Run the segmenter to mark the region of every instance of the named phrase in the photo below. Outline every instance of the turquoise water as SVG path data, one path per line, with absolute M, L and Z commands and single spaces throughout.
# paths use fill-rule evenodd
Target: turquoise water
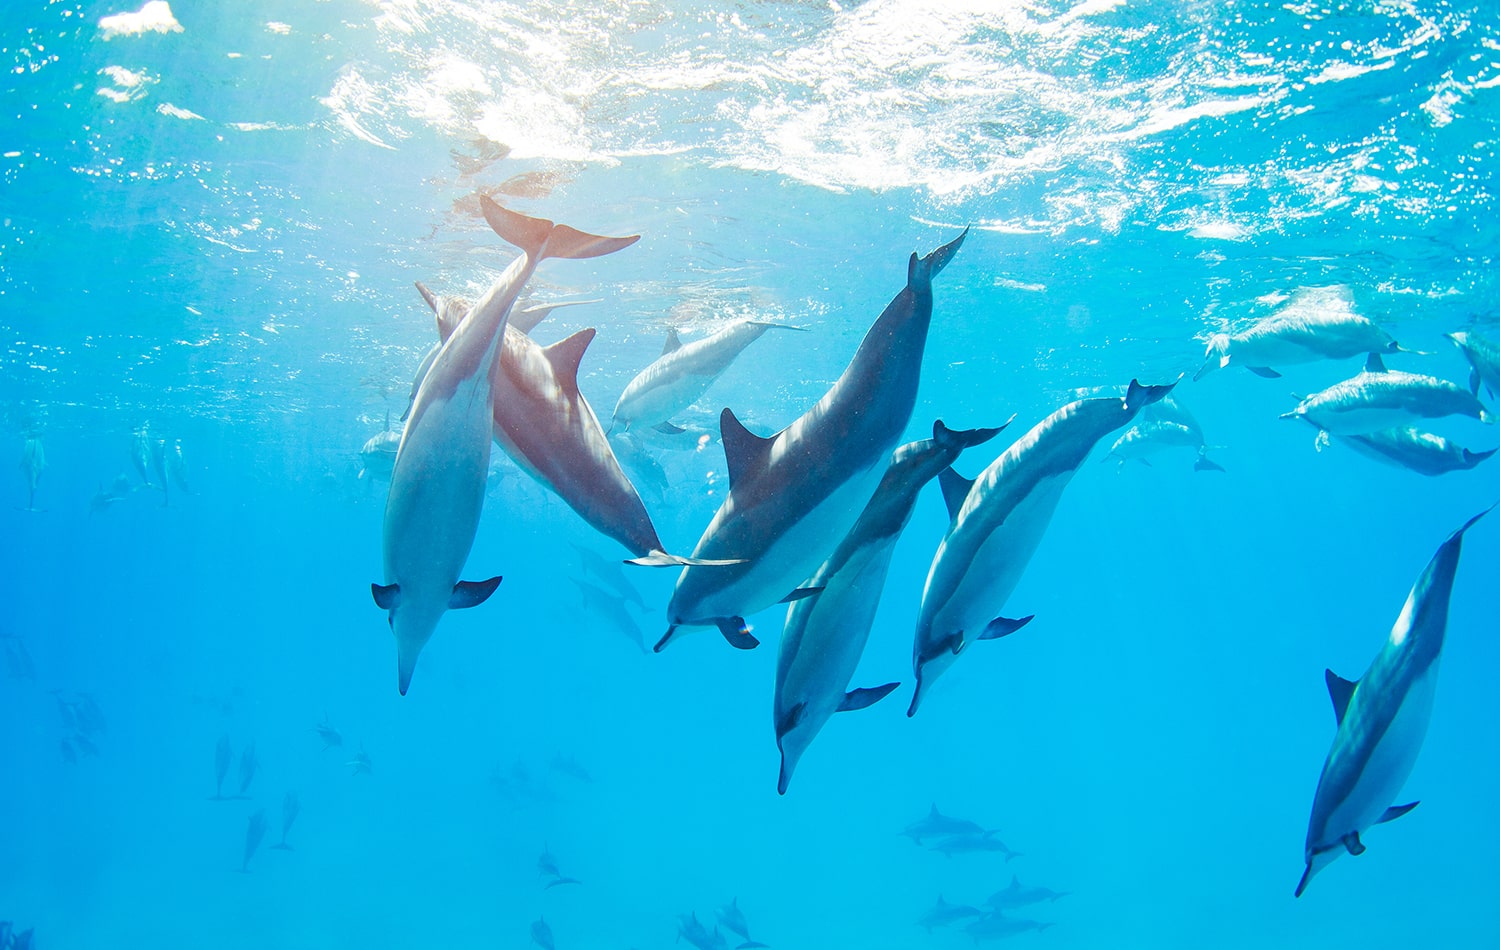
M 1494 946 L 1500 939 L 1495 852 L 1498 523 L 1480 522 L 1464 546 L 1431 728 L 1403 797 L 1422 806 L 1366 834 L 1367 854 L 1336 860 L 1294 901 L 1311 798 L 1334 731 L 1322 670 L 1358 677 L 1385 639 L 1413 582 L 1443 537 L 1500 496 L 1496 462 L 1434 478 L 1375 463 L 1277 416 L 1360 369 L 1357 359 L 1286 366 L 1277 380 L 1231 368 L 1177 387 L 1226 473 L 1194 473 L 1190 450 L 1120 467 L 1099 447 L 1071 483 L 1006 612 L 1037 618 L 1013 637 L 966 652 L 909 721 L 911 639 L 926 570 L 948 521 L 936 487 L 927 488 L 900 543 L 855 687 L 903 681 L 893 697 L 828 723 L 780 797 L 771 703 L 779 609 L 749 617 L 763 646 L 735 652 L 710 630 L 648 656 L 578 595 L 579 547 L 625 557 L 499 452 L 465 577 L 505 576 L 488 603 L 444 616 L 406 697 L 397 695 L 393 640 L 367 586 L 380 576 L 384 479 L 361 475 L 360 447 L 404 411 L 413 372 L 436 335 L 413 281 L 476 297 L 515 254 L 478 219 L 473 194 L 594 232 L 643 235 L 637 246 L 593 261 L 543 261 L 531 296 L 602 302 L 558 312 L 534 332 L 543 344 L 595 326 L 580 385 L 601 417 L 674 327 L 689 340 L 743 316 L 807 326 L 755 342 L 679 423 L 714 433 L 725 405 L 761 434 L 785 427 L 822 396 L 905 278 L 907 257 L 972 231 L 934 287 L 934 316 L 908 436 L 1017 421 L 955 466 L 972 477 L 1024 431 L 1070 399 L 1194 373 L 1209 333 L 1241 329 L 1324 287 L 1420 354 L 1390 364 L 1464 383 L 1470 368 L 1443 334 L 1464 328 L 1500 338 L 1494 312 L 1500 15 L 1483 5 L 1408 3 L 758 3 L 256 2 L 175 2 L 166 18 L 121 3 L 8 3 L 0 14 L 0 448 L 18 462 L 29 436 L 46 450 L 34 498 L 14 462 L 0 479 L 6 610 L 0 616 L 0 914 L 42 947 L 527 947 L 540 917 L 562 947 L 672 947 L 683 915 L 738 902 L 756 939 L 777 947 L 969 947 L 968 919 L 929 933 L 915 923 L 938 899 L 977 906 L 1014 876 L 1069 895 L 1012 912 L 1052 926 L 1013 938 L 1035 947 Z M 728 487 L 721 445 L 653 450 L 667 483 L 641 491 L 668 549 L 690 552 Z M 994 830 L 1018 855 L 937 853 L 898 834 L 933 806 Z M 186 488 L 146 489 L 131 460 L 139 430 L 181 448 Z M 648 647 L 662 634 L 675 571 L 627 568 L 647 607 L 628 606 Z M 240 798 L 216 802 L 215 752 L 226 736 L 232 753 L 223 792 L 237 794 L 246 747 L 259 764 Z M 1446 419 L 1436 428 L 1475 451 L 1500 444 L 1492 426 Z M 301 803 L 285 852 L 277 850 L 286 793 Z M 247 824 L 263 809 L 266 839 L 245 863 Z M 541 854 L 580 884 L 545 888 Z

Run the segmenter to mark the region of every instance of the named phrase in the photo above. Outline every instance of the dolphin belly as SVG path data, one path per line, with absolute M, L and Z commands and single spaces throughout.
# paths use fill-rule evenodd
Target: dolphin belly
M 1355 405 L 1349 406 L 1310 408 L 1306 414 L 1307 419 L 1320 428 L 1336 435 L 1359 435 L 1399 427 L 1410 423 L 1416 417 L 1409 410 L 1399 407 Z

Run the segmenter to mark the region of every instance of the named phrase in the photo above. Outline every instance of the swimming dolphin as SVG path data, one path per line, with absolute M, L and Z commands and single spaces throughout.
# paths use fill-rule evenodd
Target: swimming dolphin
M 285 795 L 283 801 L 283 821 L 281 841 L 271 848 L 278 850 L 293 850 L 287 842 L 288 833 L 300 812 L 300 801 L 295 791 L 288 791 Z
M 170 489 L 167 471 L 167 448 L 165 439 L 152 439 L 149 446 L 150 450 L 151 469 L 156 477 L 157 486 L 163 491 L 162 507 L 167 507 L 169 503 Z
M 1482 383 L 1493 400 L 1500 391 L 1500 345 L 1475 333 L 1460 331 L 1447 335 L 1460 349 L 1471 365 L 1469 388 L 1472 395 L 1478 395 Z
M 384 585 L 371 584 L 375 603 L 385 611 L 398 646 L 398 692 L 406 694 L 419 654 L 447 610 L 472 607 L 484 602 L 501 582 L 498 576 L 474 583 L 459 580 L 477 531 L 487 478 L 493 429 L 493 394 L 502 377 L 500 352 L 511 307 L 539 263 L 549 257 L 578 259 L 610 254 L 634 243 L 639 237 L 607 238 L 511 212 L 482 195 L 479 200 L 488 222 L 498 235 L 523 250 L 447 338 L 422 382 L 405 428 L 391 478 L 383 529 Z
M 965 927 L 965 932 L 974 939 L 975 943 L 985 939 L 1001 939 L 1016 936 L 1031 930 L 1042 931 L 1051 926 L 1052 922 L 1042 922 L 1011 918 L 997 912 L 993 912 L 974 921 Z
M 1210 337 L 1204 364 L 1193 377 L 1195 382 L 1210 372 L 1232 364 L 1245 367 L 1257 375 L 1272 378 L 1281 376 L 1271 366 L 1303 363 L 1328 359 L 1343 359 L 1364 354 L 1407 352 L 1388 335 L 1366 318 L 1354 313 L 1352 298 L 1346 286 L 1309 288 L 1297 291 L 1283 309 L 1238 334 L 1217 333 Z
M 934 802 L 931 806 L 929 813 L 921 819 L 907 826 L 900 834 L 911 838 L 914 844 L 921 845 L 924 838 L 964 835 L 984 835 L 986 830 L 973 821 L 942 814 Z
M 537 920 L 533 922 L 530 929 L 532 941 L 545 950 L 556 950 L 552 930 L 542 917 Z
M 996 832 L 991 830 L 978 834 L 963 834 L 951 836 L 929 846 L 929 849 L 941 853 L 950 858 L 956 854 L 983 853 L 999 853 L 1004 855 L 1007 862 L 1020 855 L 995 836 Z
M 1030 616 L 1014 621 L 999 614 L 1040 542 L 1065 488 L 1096 444 L 1109 433 L 1130 423 L 1142 408 L 1165 397 L 1177 383 L 1146 387 L 1133 379 L 1124 398 L 1106 397 L 1077 400 L 1052 413 L 1012 445 L 971 483 L 950 470 L 939 477 L 952 522 L 933 559 L 924 589 L 912 652 L 916 686 L 907 714 L 912 717 L 932 684 L 971 642 L 1004 637 L 1030 622 Z
M 778 655 L 772 719 L 782 760 L 777 792 L 785 794 L 797 762 L 834 712 L 862 709 L 884 697 L 899 684 L 891 683 L 878 687 L 846 691 L 866 645 L 897 540 L 909 520 L 920 490 L 957 459 L 964 449 L 990 440 L 1005 427 L 954 432 L 937 420 L 931 439 L 906 444 L 897 449 L 880 483 L 859 518 L 834 552 L 806 584 L 817 592 L 790 604 Z
M 181 439 L 174 439 L 172 445 L 165 447 L 165 466 L 167 474 L 183 494 L 193 494 L 187 480 Z
M 720 416 L 730 486 L 729 492 L 695 548 L 695 558 L 745 558 L 743 564 L 709 570 L 689 566 L 679 576 L 668 610 L 669 628 L 654 648 L 660 652 L 683 626 L 716 626 L 731 645 L 746 650 L 759 644 L 746 627 L 744 617 L 797 594 L 800 583 L 810 576 L 848 531 L 882 477 L 885 463 L 911 417 L 933 305 L 931 282 L 960 248 L 965 233 L 921 259 L 914 252 L 909 259 L 906 286 L 894 297 L 865 336 L 848 367 L 825 396 L 794 423 L 769 439 L 753 435 L 727 407 Z
M 1465 532 L 1493 508 L 1472 517 L 1440 546 L 1411 590 L 1387 640 L 1360 681 L 1350 682 L 1326 669 L 1325 678 L 1339 725 L 1316 789 L 1305 845 L 1306 867 L 1294 893 L 1300 898 L 1312 876 L 1345 851 L 1357 856 L 1366 850 L 1359 836 L 1372 826 L 1401 817 L 1418 803 L 1393 804 L 1413 769 L 1431 717 L 1438 665 L 1445 636 L 1451 595 Z
M 738 907 L 736 897 L 728 905 L 718 908 L 716 912 L 717 921 L 727 929 L 739 936 L 743 942 L 737 945 L 736 950 L 753 950 L 753 948 L 764 948 L 768 945 L 755 940 L 750 936 L 747 923 L 743 913 Z
M 20 466 L 26 478 L 28 486 L 28 503 L 25 510 L 35 512 L 35 495 L 41 474 L 46 465 L 45 453 L 40 437 L 35 435 L 28 435 L 24 441 Z
M 8 674 L 12 679 L 36 682 L 36 670 L 34 660 L 23 639 L 9 634 L 0 636 L 5 642 L 5 655 Z
M 591 613 L 603 619 L 633 644 L 644 654 L 649 652 L 645 642 L 643 630 L 618 597 L 587 581 L 574 577 L 569 577 L 581 595 L 581 605 Z
M 260 809 L 250 816 L 248 823 L 242 865 L 240 869 L 240 873 L 248 873 L 248 863 L 256 852 L 266 832 L 268 823 L 264 809 Z
M 539 873 L 539 877 L 549 876 L 556 877 L 561 877 L 555 858 L 546 845 L 544 843 L 544 850 L 539 857 L 537 863 Z
M 727 943 L 716 926 L 711 934 L 702 923 L 697 920 L 695 911 L 689 915 L 679 915 L 679 939 L 684 939 L 698 950 L 722 950 Z
M 596 331 L 587 328 L 551 346 L 542 347 L 518 329 L 506 328 L 499 354 L 499 370 L 492 393 L 494 439 L 520 467 L 560 498 L 595 529 L 621 543 L 633 556 L 632 563 L 650 566 L 682 566 L 691 560 L 667 554 L 635 487 L 625 475 L 590 406 L 579 390 L 577 376 L 580 362 Z M 439 317 L 440 333 L 445 322 L 441 315 L 460 306 L 434 295 L 419 283 L 418 288 Z
M 106 489 L 102 484 L 90 501 L 90 515 L 105 510 L 120 501 L 129 496 L 133 489 L 127 476 L 121 473 L 112 483 L 110 487 Z
M 741 320 L 703 339 L 682 345 L 675 330 L 669 330 L 662 354 L 630 381 L 619 398 L 613 412 L 610 430 L 663 427 L 664 431 L 675 434 L 684 431 L 671 423 L 672 418 L 696 402 L 744 349 L 770 329 L 803 330 L 807 328 L 754 320 Z
M 343 738 L 340 732 L 330 724 L 325 716 L 324 721 L 313 728 L 324 744 L 322 751 L 326 751 L 331 748 L 342 746 Z
M 1201 427 L 1193 416 L 1169 397 L 1143 410 L 1140 418 L 1117 439 L 1106 458 L 1116 460 L 1122 470 L 1128 461 L 1137 461 L 1150 466 L 1149 457 L 1174 448 L 1186 448 L 1197 452 L 1194 471 L 1224 471 L 1223 467 L 1207 457 L 1208 448 Z
M 152 454 L 151 441 L 149 431 L 149 421 L 134 431 L 131 455 L 132 462 L 142 482 L 142 487 L 156 487 L 151 479 L 150 472 Z
M 367 439 L 359 453 L 362 465 L 361 469 L 357 477 L 362 480 L 368 477 L 389 480 L 393 470 L 402 435 L 401 431 L 388 428 Z
M 996 892 L 986 901 L 986 905 L 997 911 L 1003 911 L 1045 901 L 1054 902 L 1062 897 L 1067 896 L 1068 892 L 1057 892 L 1045 887 L 1022 885 L 1017 876 L 1013 875 L 1013 879 L 1009 886 Z
M 1435 476 L 1454 471 L 1471 469 L 1494 454 L 1496 450 L 1475 452 L 1462 447 L 1442 436 L 1407 426 L 1367 434 L 1340 436 L 1342 443 L 1363 455 L 1381 462 L 1429 476 Z
M 647 609 L 647 604 L 636 586 L 626 577 L 626 573 L 618 562 L 600 555 L 592 549 L 582 545 L 574 544 L 573 548 L 578 554 L 584 572 L 599 581 L 622 599 L 634 604 L 642 610 Z
M 917 921 L 918 925 L 923 927 L 930 935 L 935 928 L 946 926 L 968 917 L 980 917 L 984 913 L 973 906 L 949 904 L 941 894 L 937 899 L 936 904 Z
M 1319 430 L 1317 445 L 1320 450 L 1329 443 L 1328 435 L 1359 435 L 1403 426 L 1415 420 L 1461 415 L 1492 424 L 1496 419 L 1472 394 L 1451 382 L 1429 376 L 1386 370 L 1378 356 L 1371 356 L 1363 373 L 1303 399 L 1295 410 L 1281 415 L 1282 419 L 1302 419 Z
M 216 745 L 215 756 L 216 791 L 212 800 L 224 800 L 223 793 L 223 781 L 227 776 L 232 757 L 232 749 L 230 737 L 226 734 L 221 736 Z
M 256 753 L 255 744 L 253 740 L 242 750 L 239 770 L 240 784 L 237 798 L 248 798 L 248 789 L 259 769 L 259 763 Z
M 363 774 L 369 775 L 373 774 L 372 767 L 372 760 L 362 746 L 353 759 L 344 764 L 351 768 L 351 777 Z

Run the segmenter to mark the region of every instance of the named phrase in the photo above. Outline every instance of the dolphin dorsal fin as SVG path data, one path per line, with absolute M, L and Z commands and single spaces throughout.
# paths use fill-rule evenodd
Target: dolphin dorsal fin
M 668 330 L 661 355 L 664 356 L 674 352 L 682 347 L 676 328 Z
M 552 365 L 558 379 L 573 390 L 577 390 L 577 379 L 580 362 L 588 346 L 594 338 L 596 331 L 592 328 L 586 328 L 552 345 L 545 347 L 543 351 Z
M 768 462 L 771 447 L 776 439 L 760 437 L 751 432 L 737 419 L 732 410 L 726 407 L 721 414 L 721 437 L 724 447 L 731 489 L 742 480 L 765 468 Z
M 1374 374 L 1385 373 L 1387 369 L 1379 352 L 1372 352 L 1368 354 L 1365 369 L 1366 373 Z
M 1341 724 L 1345 716 L 1348 705 L 1358 682 L 1346 680 L 1334 673 L 1331 669 L 1326 669 L 1325 678 L 1336 716 L 1337 723 Z
M 966 479 L 957 473 L 953 468 L 949 467 L 943 470 L 939 475 L 939 484 L 951 519 L 955 519 L 962 508 L 964 502 L 973 485 L 973 479 Z

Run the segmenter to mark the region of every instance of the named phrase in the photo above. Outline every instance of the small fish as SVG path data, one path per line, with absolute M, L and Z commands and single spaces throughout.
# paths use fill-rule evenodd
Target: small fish
M 917 921 L 917 925 L 923 927 L 930 935 L 936 927 L 944 927 L 966 918 L 983 916 L 983 912 L 973 906 L 950 904 L 940 894 L 935 905 Z
M 356 776 L 361 774 L 372 775 L 372 761 L 361 744 L 361 748 L 352 761 L 344 763 L 352 769 L 351 776 Z
M 294 823 L 300 812 L 300 804 L 296 791 L 288 791 L 283 800 L 283 823 L 281 841 L 271 848 L 279 850 L 294 850 L 287 843 L 287 837 L 289 830 Z
M 554 937 L 550 926 L 540 917 L 531 924 L 531 941 L 546 950 L 555 950 Z
M 257 850 L 267 830 L 267 821 L 265 810 L 261 809 L 256 811 L 249 819 L 246 836 L 244 854 L 241 868 L 239 869 L 241 873 L 248 873 L 248 866 L 249 862 Z
M 994 836 L 995 831 L 987 831 L 980 835 L 957 835 L 946 838 L 933 845 L 929 846 L 930 850 L 938 851 L 951 858 L 954 854 L 989 852 L 1004 854 L 1007 862 L 1019 855 Z
M 232 747 L 230 737 L 226 734 L 220 737 L 216 746 L 215 759 L 216 790 L 212 800 L 219 801 L 224 800 L 223 791 L 223 781 L 227 777 L 232 757 Z
M 259 763 L 256 753 L 255 744 L 253 740 L 242 752 L 240 759 L 239 778 L 240 780 L 238 798 L 247 798 L 248 789 L 259 769 Z

